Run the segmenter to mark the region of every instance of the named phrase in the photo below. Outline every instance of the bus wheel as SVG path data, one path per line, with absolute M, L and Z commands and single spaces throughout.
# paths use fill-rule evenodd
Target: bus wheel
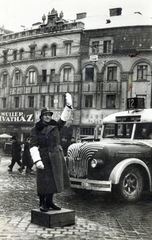
M 128 167 L 128 168 L 124 170 L 120 179 L 119 186 L 118 184 L 118 188 L 120 195 L 120 197 L 125 201 L 130 202 L 134 202 L 140 199 L 143 189 L 143 177 L 141 171 L 136 168 L 132 167 Z

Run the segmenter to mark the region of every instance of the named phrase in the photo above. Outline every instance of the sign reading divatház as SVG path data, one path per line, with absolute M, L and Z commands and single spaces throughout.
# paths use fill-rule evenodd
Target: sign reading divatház
M 34 112 L 32 111 L 2 111 L 4 112 L 0 112 L 0 122 L 25 122 L 30 123 L 34 122 Z

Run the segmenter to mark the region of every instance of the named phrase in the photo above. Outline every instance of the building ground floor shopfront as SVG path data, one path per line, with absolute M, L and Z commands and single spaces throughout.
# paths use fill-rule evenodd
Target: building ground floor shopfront
M 34 111 L 32 110 L 29 111 L 25 110 L 5 110 L 4 112 L 4 110 L 0 112 L 0 134 L 6 133 L 7 134 L 11 136 L 16 136 L 19 142 L 21 142 L 25 140 L 26 138 L 30 136 L 30 133 L 31 129 L 34 125 Z M 1 140 L 0 138 L 0 143 L 1 147 L 4 146 L 5 141 L 6 142 L 8 142 L 11 140 L 8 138 L 2 138 Z
M 103 118 L 109 114 L 114 112 L 115 111 L 104 110 L 88 109 L 84 109 L 82 110 L 73 110 L 73 111 L 69 120 L 67 121 L 65 126 L 61 132 L 61 138 L 63 135 L 69 138 L 74 137 L 76 140 L 81 139 L 87 136 L 96 136 L 101 133 L 102 122 Z M 28 136 L 29 138 L 30 134 L 32 128 L 37 121 L 39 121 L 40 111 L 40 110 L 4 110 L 0 112 L 0 134 L 6 133 L 12 136 L 16 136 L 18 140 L 18 141 L 23 142 Z M 60 117 L 62 112 L 59 110 L 52 110 L 53 112 L 53 119 L 57 121 Z M 5 141 L 9 141 L 6 139 L 0 139 L 0 143 Z

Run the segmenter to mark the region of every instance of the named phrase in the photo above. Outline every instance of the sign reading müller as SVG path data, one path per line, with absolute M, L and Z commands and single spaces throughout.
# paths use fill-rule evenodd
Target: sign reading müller
M 0 114 L 0 123 L 5 123 L 7 122 L 20 123 L 18 122 L 22 123 L 20 122 L 33 123 L 34 121 L 34 111 L 28 111 L 30 110 L 26 111 L 25 110 L 21 111 L 1 111 Z

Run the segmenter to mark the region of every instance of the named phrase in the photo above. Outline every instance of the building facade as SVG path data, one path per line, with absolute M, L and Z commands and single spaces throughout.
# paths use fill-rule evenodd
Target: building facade
M 37 28 L 27 31 L 17 33 L 2 35 L 0 43 L 0 96 L 1 100 L 0 107 L 1 111 L 0 122 L 0 127 L 2 132 L 7 132 L 10 134 L 16 135 L 22 140 L 25 136 L 29 134 L 32 123 L 36 122 L 39 118 L 40 110 L 46 106 L 54 111 L 53 116 L 55 120 L 58 119 L 64 106 L 65 93 L 70 92 L 74 98 L 74 108 L 80 110 L 80 105 L 79 99 L 80 91 L 80 75 L 79 68 L 80 56 L 79 52 L 81 36 L 81 32 L 84 27 L 84 24 L 80 22 L 76 23 L 69 23 L 62 18 L 62 13 L 59 17 L 57 13 L 54 9 L 48 15 L 47 24 L 43 23 Z M 33 111 L 33 118 L 29 123 L 20 118 L 11 118 L 10 116 L 22 114 L 25 115 L 27 111 Z M 68 125 L 72 125 L 73 117 L 68 123 Z M 17 121 L 17 128 L 15 124 Z
M 102 119 L 109 114 L 122 110 L 126 110 L 127 106 L 127 98 L 138 97 L 145 99 L 145 108 L 152 108 L 152 84 L 151 86 L 152 77 L 152 23 L 150 19 L 144 17 L 138 12 L 130 16 L 123 16 L 121 7 L 115 9 L 110 9 L 109 19 L 99 18 L 87 18 L 86 16 L 82 19 L 85 24 L 85 30 L 82 34 L 80 51 L 81 57 L 82 94 L 81 109 L 81 135 L 85 134 L 85 127 L 83 131 L 83 126 L 95 127 L 95 130 L 102 125 Z
M 64 106 L 64 98 L 66 92 L 70 92 L 72 96 L 74 109 L 71 118 L 67 124 L 67 128 L 72 125 L 73 136 L 77 138 L 88 135 L 92 135 L 99 130 L 104 117 L 111 113 L 122 110 L 126 110 L 127 97 L 141 97 L 145 99 L 145 108 L 151 108 L 152 104 L 152 88 L 151 84 L 152 78 L 152 26 L 150 23 L 144 24 L 135 23 L 130 25 L 119 23 L 118 27 L 115 21 L 121 18 L 121 9 L 110 9 L 110 18 L 104 23 L 91 19 L 91 23 L 87 23 L 88 19 L 85 13 L 77 14 L 77 18 L 73 21 L 68 21 L 64 20 L 62 11 L 59 16 L 57 11 L 53 9 L 47 16 L 47 23 L 45 23 L 45 16 L 42 17 L 43 22 L 37 27 L 17 33 L 3 34 L 0 37 L 0 123 L 1 133 L 5 132 L 11 134 L 16 135 L 22 140 L 29 135 L 31 128 L 39 118 L 39 114 L 41 109 L 46 106 L 50 108 L 54 112 L 53 117 L 56 121 L 58 119 Z M 100 24 L 99 28 L 96 23 Z

